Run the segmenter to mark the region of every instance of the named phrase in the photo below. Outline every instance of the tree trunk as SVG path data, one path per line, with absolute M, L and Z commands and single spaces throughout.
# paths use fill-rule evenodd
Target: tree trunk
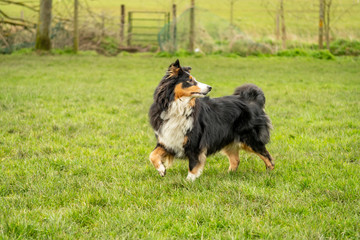
M 52 1 L 53 0 L 40 0 L 40 5 L 39 20 L 37 28 L 36 41 L 35 48 L 39 50 L 50 50 L 51 48 L 50 30 L 51 24 Z

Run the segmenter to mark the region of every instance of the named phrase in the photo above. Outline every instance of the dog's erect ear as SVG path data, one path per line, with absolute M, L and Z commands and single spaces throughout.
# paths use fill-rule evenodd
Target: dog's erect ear
M 174 68 L 181 68 L 180 65 L 179 59 L 177 59 L 174 63 L 170 64 L 169 69 L 173 67 Z
M 172 65 L 175 67 L 180 68 L 180 63 L 178 58 Z
M 169 66 L 168 70 L 168 74 L 169 74 L 168 78 L 175 77 L 176 77 L 180 74 L 184 72 L 183 71 L 180 65 L 180 63 L 178 59 L 176 61 Z

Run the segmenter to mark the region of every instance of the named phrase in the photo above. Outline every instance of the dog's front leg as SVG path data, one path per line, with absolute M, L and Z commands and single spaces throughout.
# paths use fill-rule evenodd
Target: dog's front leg
M 187 180 L 193 181 L 201 175 L 205 165 L 206 161 L 206 150 L 204 150 L 198 155 L 192 155 L 192 153 L 189 157 L 189 169 L 188 173 Z
M 149 159 L 161 176 L 164 177 L 166 173 L 166 168 L 168 168 L 171 164 L 173 160 L 173 155 L 169 154 L 165 149 L 159 146 L 158 145 L 151 153 Z

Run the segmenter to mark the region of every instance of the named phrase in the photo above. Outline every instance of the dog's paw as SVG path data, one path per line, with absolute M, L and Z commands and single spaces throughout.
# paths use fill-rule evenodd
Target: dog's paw
M 266 167 L 267 171 L 270 171 L 274 169 L 274 165 L 270 165 L 272 166 L 268 166 Z
M 186 179 L 187 180 L 192 182 L 196 180 L 196 175 L 193 174 L 189 172 Z
M 237 171 L 237 167 L 235 168 L 231 166 L 228 168 L 228 173 L 233 173 Z
M 156 170 L 159 172 L 160 176 L 164 177 L 166 173 L 166 170 L 165 166 L 161 164 L 159 168 Z
M 192 174 L 194 173 L 188 172 L 188 174 L 186 180 L 194 182 L 192 181 L 194 181 L 198 178 L 199 178 L 202 172 L 203 171 L 200 171 L 196 174 Z

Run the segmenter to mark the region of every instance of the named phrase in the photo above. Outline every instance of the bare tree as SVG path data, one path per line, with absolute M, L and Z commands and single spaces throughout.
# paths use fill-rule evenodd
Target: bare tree
M 31 4 L 23 3 L 18 1 L 6 0 L 0 0 L 1 3 L 6 4 L 11 4 L 16 5 L 27 8 L 33 11 L 37 11 L 36 7 L 29 5 Z
M 39 23 L 38 21 L 36 40 L 35 48 L 39 50 L 49 50 L 51 49 L 50 28 L 51 26 L 52 0 L 40 0 Z
M 9 16 L 9 15 L 0 9 L 0 23 L 7 24 L 7 25 L 24 27 L 26 29 L 30 28 L 35 25 L 34 24 L 33 22 L 26 20 L 25 20 L 22 18 L 18 18 Z M 1 5 L 15 5 L 23 7 L 35 12 L 39 10 L 34 6 L 24 3 L 16 1 L 6 0 L 0 0 Z
M 359 0 L 357 0 L 357 2 L 353 1 L 353 3 L 348 5 L 347 6 L 347 7 L 342 10 L 338 9 L 342 4 L 341 3 L 337 3 L 337 1 L 327 0 L 319 0 L 323 2 L 323 25 L 326 44 L 328 49 L 330 50 L 330 36 L 331 28 L 330 19 L 332 24 L 333 24 L 342 19 L 344 16 L 349 15 L 354 12 L 355 6 L 359 4 Z

